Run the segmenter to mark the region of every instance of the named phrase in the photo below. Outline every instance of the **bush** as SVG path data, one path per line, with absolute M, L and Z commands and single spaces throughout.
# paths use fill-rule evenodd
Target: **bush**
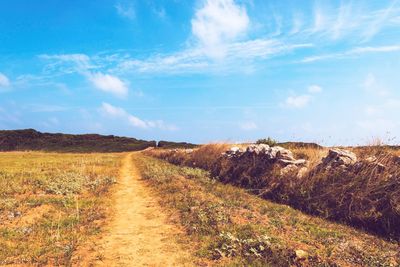
M 269 137 L 268 138 L 260 139 L 256 141 L 256 144 L 266 144 L 270 146 L 275 146 L 277 145 L 277 141 Z

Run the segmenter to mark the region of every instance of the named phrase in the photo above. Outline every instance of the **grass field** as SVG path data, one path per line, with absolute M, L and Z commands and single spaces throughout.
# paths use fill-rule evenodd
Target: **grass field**
M 77 247 L 91 236 L 98 234 L 106 218 L 107 191 L 115 181 L 119 171 L 120 160 L 121 154 L 64 154 L 29 152 L 9 152 L 0 154 L 0 264 L 70 265 Z
M 398 243 L 388 241 L 344 225 L 333 223 L 320 218 L 310 216 L 284 205 L 276 204 L 259 198 L 238 187 L 223 184 L 211 178 L 208 172 L 198 169 L 173 165 L 160 160 L 148 157 L 140 157 L 138 165 L 142 171 L 142 175 L 148 182 L 149 186 L 158 195 L 160 204 L 171 211 L 173 220 L 185 228 L 187 235 L 187 243 L 192 243 L 193 250 L 201 262 L 225 266 L 396 266 L 400 263 L 399 247 Z
M 176 225 L 178 241 L 191 256 L 189 265 L 208 266 L 400 266 L 399 242 L 386 240 L 354 228 L 305 214 L 288 206 L 274 203 L 260 198 L 239 187 L 221 183 L 211 177 L 209 172 L 200 169 L 178 166 L 135 152 L 131 164 L 139 169 L 139 173 L 130 175 L 138 177 L 135 183 L 143 183 L 142 190 L 148 190 L 148 198 L 153 198 L 159 207 L 157 213 L 167 213 L 169 223 Z M 126 154 L 67 154 L 28 152 L 8 152 L 0 154 L 0 265 L 16 265 L 65 266 L 78 265 L 86 252 L 89 259 L 98 252 L 95 246 L 89 253 L 84 246 L 102 240 L 110 218 L 117 222 L 126 217 L 125 208 L 115 217 L 115 189 L 125 190 L 125 186 L 113 186 L 120 176 Z M 163 257 L 162 251 L 154 251 L 154 256 Z M 136 237 L 140 240 L 141 230 Z M 174 240 L 168 239 L 170 245 Z M 137 243 L 139 249 L 143 244 Z M 149 205 L 144 203 L 143 209 Z

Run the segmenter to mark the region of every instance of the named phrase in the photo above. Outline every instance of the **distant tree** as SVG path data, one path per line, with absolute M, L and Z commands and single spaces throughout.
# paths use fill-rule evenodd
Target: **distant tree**
M 256 144 L 266 144 L 270 146 L 274 146 L 277 145 L 277 141 L 269 137 L 268 138 L 260 139 L 256 141 Z

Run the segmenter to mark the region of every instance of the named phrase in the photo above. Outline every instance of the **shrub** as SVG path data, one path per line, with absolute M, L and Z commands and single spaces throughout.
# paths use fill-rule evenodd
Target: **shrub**
M 266 138 L 262 139 L 258 139 L 256 142 L 256 144 L 266 144 L 270 146 L 275 146 L 277 145 L 277 141 L 269 137 L 268 138 L 264 139 Z

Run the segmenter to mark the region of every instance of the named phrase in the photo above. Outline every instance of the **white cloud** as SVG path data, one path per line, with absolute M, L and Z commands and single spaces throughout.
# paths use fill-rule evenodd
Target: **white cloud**
M 400 45 L 393 45 L 391 46 L 370 47 L 358 47 L 351 50 L 350 51 L 349 53 L 352 54 L 361 54 L 365 53 L 382 52 L 395 52 L 400 51 Z
M 311 99 L 311 96 L 307 95 L 301 95 L 299 96 L 290 96 L 285 100 L 285 104 L 287 107 L 296 108 L 302 108 L 308 105 Z
M 345 33 L 354 27 L 356 27 L 357 21 L 357 16 L 353 10 L 352 7 L 351 3 L 342 3 L 339 8 L 339 11 L 337 19 L 335 23 L 333 23 L 332 30 L 332 38 L 335 39 L 341 38 Z
M 161 19 L 166 19 L 167 17 L 167 15 L 165 9 L 162 7 L 158 9 L 157 8 L 153 8 L 153 11 L 155 15 L 156 15 Z
M 381 96 L 387 96 L 389 93 L 389 91 L 385 86 L 378 82 L 376 76 L 372 73 L 368 73 L 363 82 L 361 86 L 368 92 L 371 93 Z
M 207 55 L 213 58 L 221 58 L 225 56 L 225 46 L 236 39 L 247 31 L 249 24 L 249 18 L 246 10 L 244 6 L 237 5 L 234 0 L 206 0 L 201 8 L 197 10 L 194 17 L 191 21 L 193 34 Z
M 83 72 L 95 67 L 91 63 L 90 57 L 85 54 L 57 54 L 53 55 L 43 54 L 38 57 L 45 60 L 53 61 L 52 63 L 47 65 L 46 71 L 53 71 L 57 69 L 64 73 Z
M 136 12 L 134 6 L 130 3 L 122 3 L 120 2 L 115 5 L 115 9 L 116 8 L 118 14 L 122 17 L 134 20 L 136 16 Z
M 254 130 L 258 129 L 258 127 L 256 123 L 251 121 L 246 121 L 248 122 L 244 122 L 239 125 L 241 129 L 247 131 Z
M 264 26 L 256 23 L 252 24 L 245 6 L 250 1 L 234 0 L 199 0 L 199 4 L 191 20 L 191 27 L 192 33 L 182 50 L 168 53 L 154 53 L 138 58 L 125 53 L 117 54 L 105 54 L 89 57 L 83 54 L 61 55 L 49 56 L 45 54 L 41 57 L 60 61 L 64 64 L 62 72 L 66 73 L 88 71 L 92 72 L 99 71 L 103 73 L 119 73 L 129 71 L 150 73 L 159 72 L 170 74 L 181 73 L 217 72 L 222 73 L 233 70 L 241 73 L 254 71 L 258 61 L 288 54 L 296 49 L 309 47 L 330 46 L 334 40 L 335 47 L 342 47 L 337 45 L 341 39 L 352 37 L 346 44 L 354 47 L 354 43 L 362 43 L 366 37 L 371 38 L 380 32 L 385 28 L 398 26 L 400 10 L 393 1 L 389 6 L 378 10 L 366 3 L 343 1 L 339 4 L 317 1 L 310 15 L 306 16 L 301 9 L 287 12 L 277 13 L 273 6 L 268 14 L 276 27 L 269 32 L 255 38 L 249 38 L 248 32 L 253 33 Z M 367 53 L 384 53 L 400 51 L 400 45 L 374 47 L 368 46 L 351 48 L 345 51 L 322 55 L 312 55 L 299 61 L 303 63 L 332 59 L 360 56 Z M 134 13 L 134 6 L 126 0 L 118 0 L 115 8 L 123 15 L 129 15 L 129 11 Z M 150 4 L 151 10 L 163 17 L 165 13 L 163 9 Z M 61 62 L 54 62 L 46 67 L 50 69 L 60 67 Z M 369 27 L 374 29 L 368 33 Z
M 302 14 L 300 13 L 295 13 L 293 16 L 293 23 L 292 28 L 290 32 L 290 34 L 295 34 L 301 31 L 301 30 L 303 26 L 303 19 L 304 19 Z
M 105 92 L 111 93 L 115 95 L 120 97 L 125 96 L 128 94 L 128 88 L 125 82 L 124 82 L 117 77 L 109 74 L 97 73 L 93 73 L 88 75 L 88 79 L 92 82 L 95 87 Z
M 304 26 L 302 31 L 293 31 L 299 21 L 292 20 L 292 24 L 287 27 L 292 29 L 291 33 L 298 33 L 298 37 L 317 38 L 316 42 L 327 39 L 337 41 L 342 39 L 351 37 L 351 40 L 362 43 L 371 39 L 381 32 L 385 28 L 391 27 L 396 25 L 396 20 L 399 14 L 399 10 L 397 7 L 398 0 L 393 0 L 386 8 L 378 9 L 367 2 L 341 1 L 337 6 L 328 1 L 315 1 L 311 21 L 305 21 Z
M 102 109 L 105 113 L 114 117 L 123 117 L 128 115 L 128 114 L 124 109 L 117 107 L 111 105 L 107 103 L 102 103 Z
M 312 32 L 317 32 L 321 31 L 326 27 L 327 23 L 327 16 L 324 12 L 322 8 L 320 6 L 316 5 L 314 9 L 314 26 L 312 30 Z
M 111 93 L 117 96 L 122 97 L 126 96 L 129 90 L 127 84 L 119 78 L 117 76 L 100 72 L 95 72 L 94 69 L 98 69 L 100 65 L 101 67 L 103 62 L 98 62 L 95 64 L 92 63 L 92 59 L 87 55 L 83 54 L 69 54 L 49 55 L 46 54 L 38 56 L 41 58 L 52 62 L 46 66 L 46 71 L 50 72 L 52 71 L 56 71 L 63 74 L 78 73 L 85 77 L 98 89 L 105 92 Z
M 313 56 L 307 57 L 300 61 L 300 62 L 304 63 L 308 63 L 318 61 L 330 59 L 337 59 L 350 57 L 368 53 L 380 53 L 399 52 L 400 50 L 400 45 L 391 45 L 393 46 L 389 46 L 369 47 L 371 46 L 365 47 L 357 47 L 347 51 L 343 52 L 329 54 Z
M 11 83 L 8 77 L 5 75 L 4 74 L 0 73 L 0 89 L 2 88 L 6 88 L 10 87 Z
M 369 40 L 370 39 L 380 32 L 380 30 L 388 24 L 392 18 L 392 17 L 398 15 L 393 11 L 397 11 L 395 8 L 397 4 L 400 1 L 396 0 L 391 2 L 391 3 L 388 7 L 381 10 L 376 11 L 373 17 L 373 20 L 369 23 L 365 29 L 364 34 L 365 41 Z
M 221 71 L 243 70 L 243 60 L 250 62 L 257 60 L 263 60 L 281 55 L 297 49 L 312 47 L 312 44 L 305 43 L 301 44 L 285 44 L 273 39 L 260 39 L 241 42 L 236 42 L 225 46 L 225 57 L 224 61 L 215 61 L 211 60 L 199 49 L 190 49 L 167 55 L 156 55 L 143 60 L 124 58 L 117 67 L 117 71 L 125 72 L 132 71 L 147 73 L 162 72 L 167 72 L 171 73 L 184 72 L 188 73 L 193 72 L 211 72 L 216 70 Z M 242 64 L 236 64 L 236 60 L 241 60 Z
M 322 87 L 321 87 L 317 85 L 312 85 L 308 87 L 308 92 L 313 94 L 322 92 Z
M 101 110 L 103 113 L 107 115 L 115 118 L 119 118 L 125 120 L 131 125 L 134 127 L 139 128 L 145 129 L 154 128 L 158 128 L 164 130 L 168 130 L 173 131 L 178 129 L 175 126 L 171 125 L 165 124 L 162 120 L 150 121 L 143 120 L 129 113 L 125 110 L 119 107 L 117 107 L 107 103 L 102 103 Z

